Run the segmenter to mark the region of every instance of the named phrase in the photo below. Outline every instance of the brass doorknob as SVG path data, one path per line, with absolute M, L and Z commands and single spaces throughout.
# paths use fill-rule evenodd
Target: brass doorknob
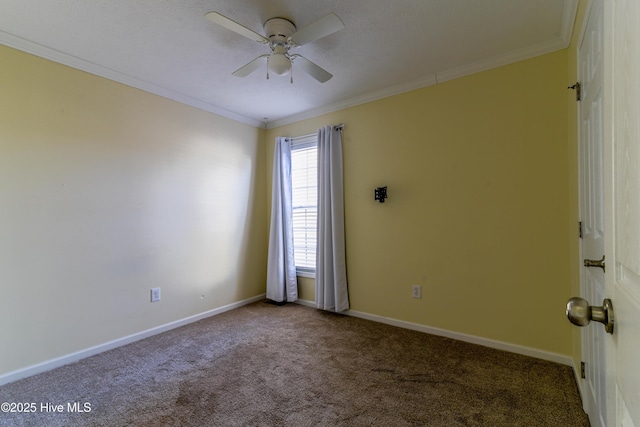
M 614 316 L 612 303 L 610 299 L 604 299 L 602 307 L 590 306 L 588 302 L 584 299 L 579 297 L 573 297 L 568 300 L 566 308 L 566 314 L 570 322 L 575 325 L 583 327 L 588 325 L 592 319 L 603 324 L 606 332 L 612 334 L 614 327 Z

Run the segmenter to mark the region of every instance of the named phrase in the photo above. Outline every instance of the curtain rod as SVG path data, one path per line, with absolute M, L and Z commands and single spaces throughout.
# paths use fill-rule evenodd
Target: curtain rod
M 289 137 L 291 140 L 296 139 L 306 138 L 310 137 L 315 136 L 317 135 L 317 131 L 316 133 L 312 133 L 310 134 L 297 136 L 293 137 Z M 336 129 L 337 130 L 342 131 L 344 128 L 344 124 L 339 124 L 332 127 Z

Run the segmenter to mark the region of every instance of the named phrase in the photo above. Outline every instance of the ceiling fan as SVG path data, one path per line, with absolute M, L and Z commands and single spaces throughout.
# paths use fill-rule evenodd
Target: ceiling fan
M 328 81 L 333 76 L 321 67 L 300 55 L 289 53 L 290 49 L 309 43 L 331 34 L 344 28 L 344 24 L 336 14 L 330 13 L 307 26 L 297 31 L 294 23 L 287 19 L 278 17 L 267 20 L 264 24 L 264 29 L 266 36 L 261 35 L 246 27 L 216 12 L 210 12 L 204 15 L 209 20 L 219 25 L 257 42 L 269 45 L 271 53 L 263 54 L 232 73 L 234 76 L 245 77 L 258 69 L 266 57 L 267 65 L 267 80 L 270 73 L 282 76 L 291 71 L 293 62 L 298 67 L 321 83 Z

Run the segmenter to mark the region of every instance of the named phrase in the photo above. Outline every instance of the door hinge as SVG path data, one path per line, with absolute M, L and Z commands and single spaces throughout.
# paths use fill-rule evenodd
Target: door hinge
M 579 238 L 583 238 L 583 232 L 582 221 L 580 221 L 579 220 L 578 225 Z
M 581 101 L 581 86 L 579 82 L 576 82 L 574 85 L 570 86 L 568 86 L 568 89 L 572 89 L 576 91 L 576 101 Z
M 580 365 L 580 374 L 582 379 L 586 379 L 586 363 L 582 361 Z

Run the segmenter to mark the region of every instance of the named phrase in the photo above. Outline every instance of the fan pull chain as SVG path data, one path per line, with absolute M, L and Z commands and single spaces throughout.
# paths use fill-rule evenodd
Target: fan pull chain
M 268 80 L 270 79 L 269 72 L 269 60 L 270 56 L 267 56 L 267 68 L 266 79 Z

